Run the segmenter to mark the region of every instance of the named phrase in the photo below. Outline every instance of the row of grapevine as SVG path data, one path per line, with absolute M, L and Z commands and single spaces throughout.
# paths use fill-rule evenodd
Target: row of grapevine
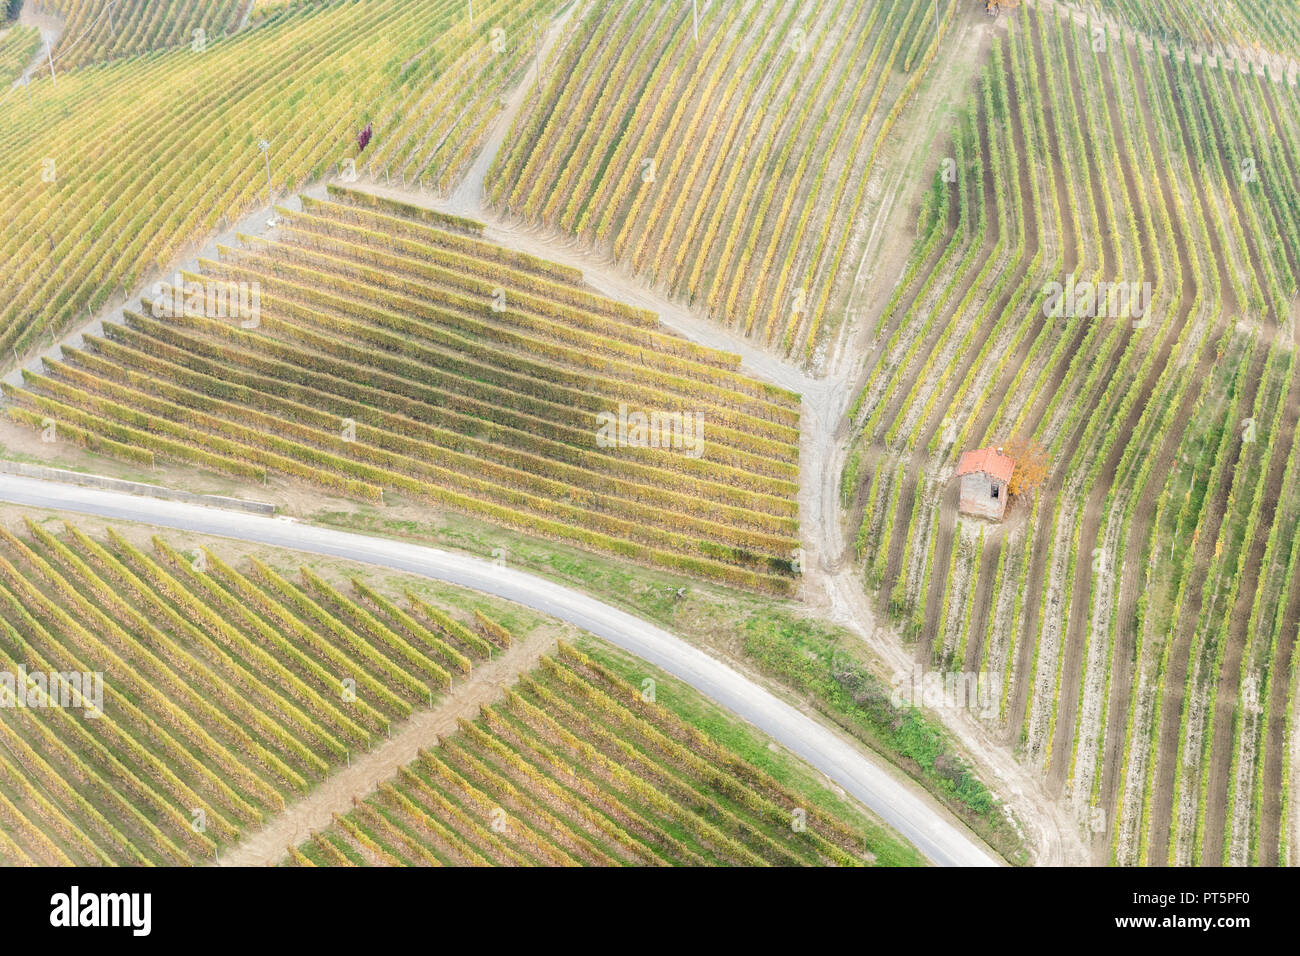
M 6 85 L 23 71 L 30 63 L 40 44 L 40 33 L 36 28 L 19 25 L 0 30 L 0 84 Z
M 28 518 L 25 537 L 0 526 L 0 667 L 14 685 L 0 724 L 0 792 L 0 826 L 5 862 L 172 865 L 208 859 L 389 732 L 392 724 L 451 685 L 443 663 L 455 663 L 457 677 L 490 655 L 483 634 L 498 640 L 504 628 L 486 618 L 468 625 L 412 595 L 409 613 L 361 579 L 354 580 L 355 601 L 307 568 L 300 588 L 254 558 L 248 574 L 236 570 L 205 549 L 187 555 L 155 537 L 152 554 L 110 528 L 102 540 L 67 524 L 62 534 Z M 52 674 L 85 675 L 68 686 Z
M 381 502 L 386 489 L 483 517 L 523 530 L 749 587 L 786 592 L 793 585 L 797 524 L 798 397 L 747 378 L 724 353 L 682 344 L 648 325 L 646 313 L 614 307 L 582 290 L 578 278 L 563 269 L 512 254 L 410 208 L 378 207 L 357 191 L 335 190 L 335 199 L 310 201 L 301 214 L 285 210 L 280 238 L 222 250 L 222 260 L 202 260 L 203 273 L 182 273 L 185 284 L 238 283 L 259 288 L 256 328 L 186 307 L 176 315 L 169 287 L 119 324 L 23 374 L 23 386 L 5 385 L 13 418 L 38 425 L 46 421 L 96 450 L 186 462 L 257 482 L 279 474 L 358 498 Z M 668 431 L 602 436 L 601 425 L 634 415 L 667 417 Z
M 251 0 L 96 0 L 30 0 L 37 12 L 57 16 L 63 20 L 63 31 L 53 53 L 56 67 L 66 71 L 93 63 L 213 40 L 236 30 Z
M 918 660 L 1004 675 L 1001 733 L 1065 798 L 1098 852 L 1121 862 L 1275 859 L 1286 827 L 1287 689 L 1266 678 L 1272 661 L 1290 662 L 1297 586 L 1284 575 L 1289 555 L 1276 544 L 1296 517 L 1287 472 L 1296 419 L 1287 349 L 1293 348 L 1297 261 L 1290 238 L 1300 226 L 1296 91 L 1267 77 L 1151 50 L 1039 7 L 1011 19 L 952 142 L 955 176 L 937 176 L 923 207 L 914 250 L 897 288 L 876 314 L 877 337 L 851 418 L 857 430 L 851 495 L 868 585 L 911 621 Z M 961 451 L 1014 439 L 1046 449 L 1049 472 L 1031 501 L 1012 501 L 1007 532 L 988 536 L 946 518 L 957 497 L 942 490 Z M 1117 316 L 1044 311 L 1048 283 L 1134 282 L 1152 289 L 1142 313 Z M 1213 428 L 1213 448 L 1202 437 L 1211 394 L 1226 391 L 1232 401 Z M 1268 682 L 1257 709 L 1234 717 L 1233 703 Z M 1236 452 L 1244 425 L 1257 444 Z M 936 494 L 912 493 L 937 478 Z M 1269 343 L 1251 347 L 1242 329 Z
M 48 344 L 72 324 L 115 300 L 126 299 L 169 271 L 194 240 L 223 230 L 278 196 L 334 171 L 449 184 L 467 168 L 470 146 L 482 136 L 483 120 L 526 59 L 528 25 L 551 16 L 554 0 L 481 0 L 471 27 L 462 0 L 415 4 L 394 0 L 330 1 L 288 7 L 259 26 L 198 44 L 65 73 L 55 80 L 37 70 L 27 91 L 10 90 L 0 105 L 0 207 L 11 212 L 0 229 L 0 354 L 13 358 Z M 178 6 L 137 0 L 130 8 L 147 19 L 155 8 Z M 361 153 L 354 138 L 368 124 L 374 128 L 374 142 Z
M 1292 65 L 1300 60 L 1300 4 L 1293 0 L 1276 0 L 1270 3 L 1256 3 L 1249 0 L 1228 0 L 1218 3 L 1211 9 L 1190 0 L 1093 0 L 1087 6 L 1119 20 L 1146 35 L 1150 40 L 1178 49 L 1188 49 L 1207 54 L 1267 62 L 1279 58 Z
M 486 180 L 488 200 L 512 215 L 558 228 L 609 251 L 621 263 L 754 340 L 804 360 L 838 327 L 833 308 L 848 288 L 851 234 L 867 203 L 866 183 L 880 176 L 875 164 L 886 137 L 912 98 L 958 5 L 935 6 L 919 1 L 886 5 L 784 1 L 774 5 L 725 4 L 701 13 L 697 44 L 692 13 L 685 3 L 590 8 L 573 22 L 555 72 L 534 102 L 522 112 Z
M 508 692 L 502 702 L 483 708 L 476 722 L 461 720 L 457 732 L 443 738 L 330 827 L 290 850 L 286 863 L 296 865 L 826 865 L 860 865 L 871 848 L 852 828 L 678 717 L 581 651 L 564 644 Z

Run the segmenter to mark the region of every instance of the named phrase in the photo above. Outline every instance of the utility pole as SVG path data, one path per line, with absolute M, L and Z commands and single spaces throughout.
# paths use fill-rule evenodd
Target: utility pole
M 698 0 L 692 0 L 693 12 L 693 24 L 694 40 L 698 45 Z
M 469 24 L 472 28 L 473 24 L 473 4 L 472 0 L 468 0 Z
M 49 37 L 47 34 L 45 40 L 48 61 L 53 85 L 57 87 L 57 82 L 53 63 Z

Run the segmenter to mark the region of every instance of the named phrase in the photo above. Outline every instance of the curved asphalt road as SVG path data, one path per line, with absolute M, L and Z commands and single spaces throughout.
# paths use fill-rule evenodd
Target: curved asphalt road
M 436 579 L 502 597 L 574 624 L 660 667 L 766 733 L 847 790 L 938 865 L 997 865 L 1000 861 L 979 843 L 855 747 L 740 674 L 664 630 L 570 588 L 477 558 L 402 542 L 237 512 L 0 474 L 0 501 L 148 524 L 343 558 Z

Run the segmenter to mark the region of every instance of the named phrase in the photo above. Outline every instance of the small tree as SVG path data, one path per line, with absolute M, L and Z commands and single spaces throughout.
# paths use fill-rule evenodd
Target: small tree
M 1009 495 L 1018 496 L 1032 493 L 1041 486 L 1047 475 L 1049 462 L 1046 449 L 1031 439 L 1014 437 L 1002 445 L 1003 453 L 1014 459 L 1015 465 L 1009 485 Z

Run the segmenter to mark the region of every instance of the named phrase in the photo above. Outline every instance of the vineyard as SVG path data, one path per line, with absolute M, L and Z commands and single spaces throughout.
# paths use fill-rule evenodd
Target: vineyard
M 236 30 L 251 0 L 34 0 L 28 0 L 37 11 L 62 17 L 65 25 L 60 41 L 53 50 L 56 66 L 70 70 L 87 64 L 192 44 L 199 38 L 205 42 Z
M 865 836 L 739 757 L 582 652 L 562 643 L 556 656 L 546 658 L 474 722 L 460 720 L 458 732 L 440 740 L 345 815 L 336 815 L 332 826 L 290 850 L 286 864 L 305 866 L 473 866 L 862 865 L 864 861 L 895 862 L 878 840 Z
M 1086 6 L 1115 16 L 1151 37 L 1168 45 L 1213 51 L 1229 49 L 1254 53 L 1265 52 L 1282 55 L 1293 61 L 1300 58 L 1300 3 L 1295 0 L 1230 0 L 1207 4 L 1184 0 L 1095 0 Z
M 268 175 L 276 197 L 334 171 L 357 169 L 390 179 L 445 189 L 458 178 L 498 106 L 500 94 L 531 53 L 530 30 L 554 8 L 552 0 L 481 0 L 470 27 L 462 0 L 410 3 L 399 0 L 342 1 L 286 7 L 234 36 L 64 73 L 55 80 L 37 70 L 25 94 L 10 88 L 0 101 L 0 209 L 0 354 L 13 358 L 50 343 L 71 325 L 157 279 L 186 249 L 268 203 Z M 354 137 L 371 122 L 375 141 L 360 156 Z M 161 4 L 138 2 L 132 9 L 152 10 Z
M 29 63 L 40 45 L 40 34 L 36 28 L 19 25 L 0 30 L 0 83 L 7 84 L 19 75 Z
M 1287 829 L 1300 579 L 1295 575 L 1300 497 L 1295 470 L 1300 381 L 1293 373 L 1300 263 L 1300 102 L 1296 88 L 1276 78 L 1151 51 L 1034 6 L 1009 19 L 953 136 L 950 156 L 922 203 L 911 262 L 880 311 L 864 386 L 851 411 L 855 439 L 843 478 L 867 585 L 927 666 L 999 678 L 1002 697 L 994 725 L 1072 810 L 1098 862 L 1274 864 L 1291 860 Z M 1013 441 L 1046 449 L 1050 473 L 1036 494 L 1013 501 L 1004 524 L 988 525 L 957 518 L 954 470 L 961 451 Z M 1124 308 L 1114 288 L 1140 291 Z
M 0 0 L 0 398 L 5 513 L 0 545 L 0 864 L 171 865 L 226 861 L 234 848 L 289 865 L 896 865 L 924 860 L 819 774 L 859 794 L 877 768 L 843 746 L 873 748 L 958 816 L 969 833 L 895 789 L 886 816 L 934 862 L 1274 866 L 1300 862 L 1295 697 L 1300 685 L 1300 0 L 1041 0 L 985 6 L 976 0 L 648 0 L 32 0 Z M 417 540 L 513 564 L 479 586 L 557 615 L 539 636 L 448 584 L 435 592 L 319 562 L 284 572 L 251 547 L 226 560 L 129 529 L 87 532 L 22 509 L 49 505 L 139 516 L 100 492 L 149 479 L 268 503 L 288 521 L 218 519 L 253 542 L 363 533 L 393 561 Z M 775 742 L 657 670 L 674 694 L 659 702 L 635 659 L 580 632 L 634 624 L 588 611 L 632 611 L 686 643 L 673 653 L 719 655 L 804 712 L 796 725 L 766 706 Z M 938 676 L 992 700 L 930 702 L 924 679 Z M 52 672 L 102 676 L 103 704 L 86 690 L 42 682 Z M 812 714 L 841 737 L 799 763 Z M 677 657 L 675 674 L 724 701 L 726 689 Z
M 557 229 L 614 256 L 620 265 L 747 337 L 796 358 L 809 358 L 838 327 L 863 237 L 855 231 L 880 177 L 874 174 L 879 153 L 934 56 L 937 33 L 947 32 L 957 5 L 919 0 L 882 4 L 791 0 L 701 5 L 696 42 L 691 2 L 588 5 L 573 21 L 540 95 L 521 113 L 486 179 L 488 201 L 513 217 Z
M 0 673 L 29 676 L 29 687 L 18 681 L 0 714 L 0 862 L 7 864 L 174 865 L 206 861 L 388 735 L 393 725 L 434 700 L 510 640 L 509 631 L 480 614 L 468 625 L 413 594 L 394 600 L 355 577 L 343 591 L 306 567 L 288 578 L 254 557 L 240 571 L 206 549 L 184 554 L 157 537 L 145 551 L 112 530 L 100 541 L 68 524 L 60 535 L 28 519 L 24 535 L 0 529 Z M 102 674 L 101 696 L 88 691 L 89 681 L 72 693 L 47 678 L 51 673 Z
M 257 327 L 173 305 L 170 288 L 78 348 L 68 347 L 40 373 L 24 370 L 24 387 L 5 386 L 10 418 L 42 428 L 54 425 L 58 437 L 140 464 L 175 460 L 254 482 L 284 475 L 359 500 L 382 501 L 386 492 L 475 515 L 519 530 L 745 587 L 783 593 L 794 587 L 797 540 L 798 397 L 737 372 L 738 358 L 666 335 L 653 315 L 586 292 L 579 273 L 484 242 L 476 224 L 333 186 L 328 200 L 304 199 L 301 213 L 282 208 L 276 237 L 228 249 L 184 283 L 240 283 L 261 288 Z M 697 447 L 601 442 L 598 417 L 628 409 L 658 412 L 697 423 Z

